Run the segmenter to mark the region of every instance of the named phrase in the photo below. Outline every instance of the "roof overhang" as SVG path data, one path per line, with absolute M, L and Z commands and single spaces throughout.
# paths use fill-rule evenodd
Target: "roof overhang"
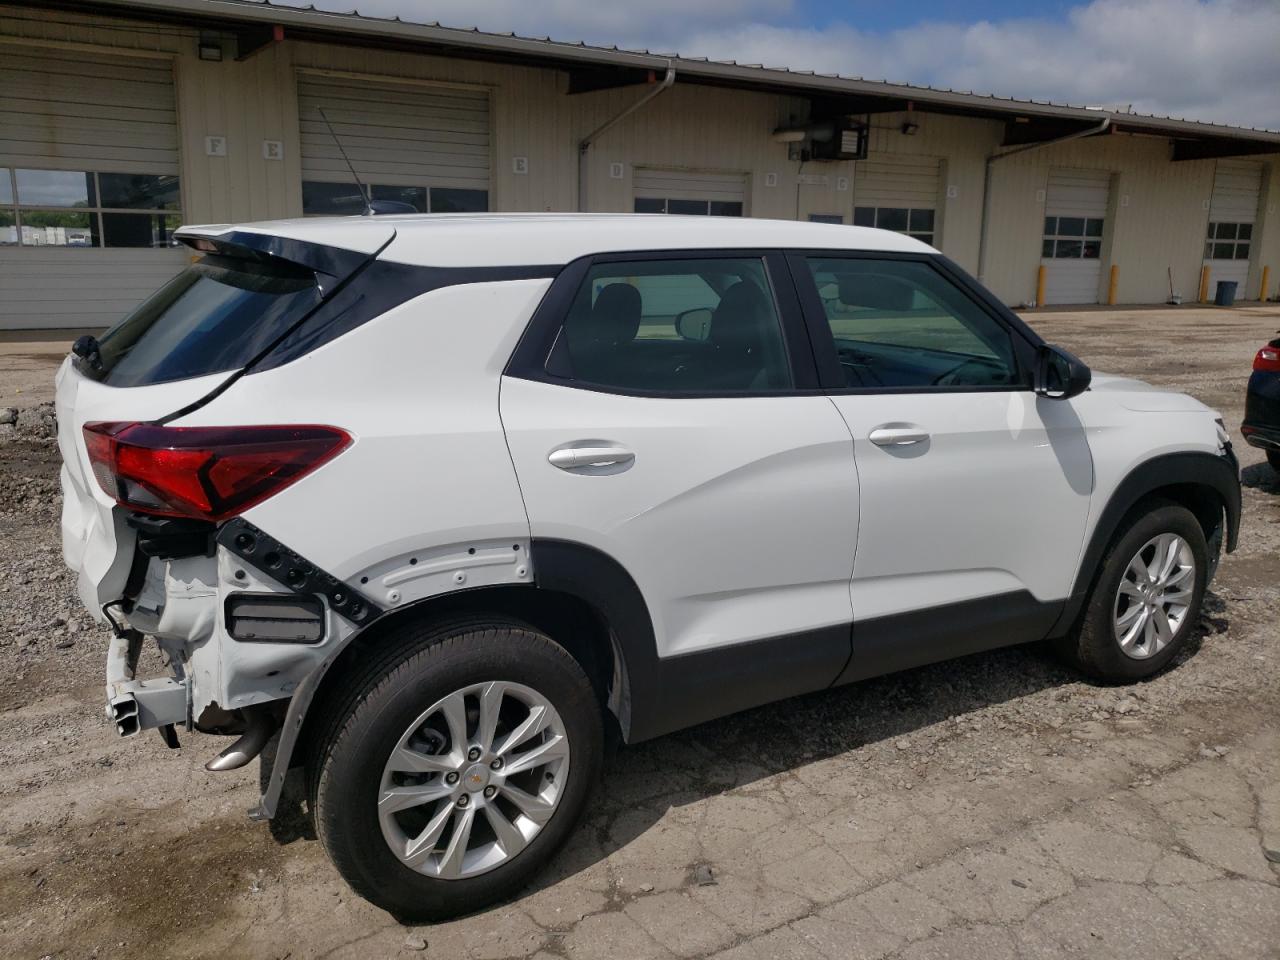
M 809 99 L 821 113 L 866 114 L 914 110 L 994 120 L 1006 123 L 1005 142 L 1010 145 L 1044 141 L 1093 126 L 1106 117 L 1112 118 L 1111 132 L 1141 134 L 1171 138 L 1174 160 L 1280 152 L 1280 132 L 940 89 L 644 51 L 634 51 L 406 21 L 274 4 L 260 0 L 45 0 L 40 6 L 127 18 L 142 18 L 235 35 L 243 57 L 280 38 L 389 49 L 553 68 L 568 72 L 570 94 L 649 82 L 673 66 L 681 82 L 772 92 Z

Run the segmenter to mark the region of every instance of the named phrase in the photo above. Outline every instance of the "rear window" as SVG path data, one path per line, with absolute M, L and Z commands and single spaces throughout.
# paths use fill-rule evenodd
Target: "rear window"
M 123 387 L 140 386 L 239 370 L 323 299 L 312 271 L 276 258 L 265 261 L 210 255 L 184 270 L 100 339 L 101 379 L 109 385 Z

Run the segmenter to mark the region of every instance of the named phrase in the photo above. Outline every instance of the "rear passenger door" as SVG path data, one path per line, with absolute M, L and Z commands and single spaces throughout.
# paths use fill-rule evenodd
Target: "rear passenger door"
M 1092 461 L 1085 433 L 1069 402 L 1037 397 L 1031 386 L 1035 345 L 1012 323 L 968 288 L 958 272 L 929 256 L 841 252 L 791 256 L 791 266 L 805 307 L 823 380 L 852 433 L 860 487 L 861 520 L 851 587 L 854 618 L 853 651 L 846 680 L 1043 636 L 1055 619 L 1075 577 L 1092 489 Z
M 537 541 L 566 541 L 599 551 L 620 564 L 638 586 L 653 622 L 656 658 L 686 682 L 703 686 L 706 716 L 830 684 L 848 658 L 851 611 L 848 588 L 859 514 L 850 435 L 839 413 L 818 387 L 812 355 L 783 257 L 763 252 L 701 252 L 603 256 L 569 265 L 550 290 L 501 383 L 501 415 L 530 519 L 537 576 Z M 732 677 L 738 698 L 715 707 L 717 680 Z

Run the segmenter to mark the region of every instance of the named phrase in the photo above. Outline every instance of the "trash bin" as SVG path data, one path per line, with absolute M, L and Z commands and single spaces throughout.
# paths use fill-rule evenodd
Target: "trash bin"
M 1233 306 L 1238 284 L 1236 281 L 1218 281 L 1216 288 L 1215 305 L 1220 306 Z

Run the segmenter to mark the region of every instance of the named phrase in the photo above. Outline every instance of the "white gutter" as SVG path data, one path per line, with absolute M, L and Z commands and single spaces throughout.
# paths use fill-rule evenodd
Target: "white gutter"
M 618 123 L 643 107 L 673 85 L 676 78 L 676 71 L 668 60 L 665 78 L 632 104 L 599 126 L 579 141 L 578 152 L 577 208 L 579 212 L 587 212 L 588 189 L 588 155 L 593 142 Z
M 985 165 L 983 203 L 980 230 L 978 257 L 978 281 L 986 284 L 988 237 L 988 232 L 990 213 L 992 168 L 995 163 L 1011 156 L 1106 132 L 1111 124 L 1111 118 L 1107 117 L 1097 125 L 1056 138 L 1020 146 L 1001 153 L 988 155 Z

